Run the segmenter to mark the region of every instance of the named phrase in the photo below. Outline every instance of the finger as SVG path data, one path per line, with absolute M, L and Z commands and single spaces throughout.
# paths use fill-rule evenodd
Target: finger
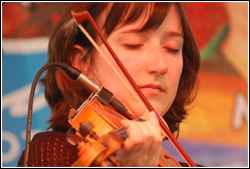
M 125 148 L 130 152 L 136 152 L 141 150 L 142 148 L 141 152 L 143 155 L 147 154 L 149 150 L 153 150 L 160 145 L 162 140 L 160 130 L 158 124 L 157 118 L 154 114 L 150 114 L 152 115 L 151 122 L 147 121 L 142 122 L 136 121 L 123 120 L 122 123 L 127 129 L 128 138 L 125 142 Z
M 126 129 L 127 127 L 127 132 L 128 138 L 125 140 L 124 145 L 124 149 L 125 149 L 127 153 L 136 153 L 140 149 L 143 142 L 143 138 L 141 130 L 138 124 L 138 122 L 134 121 L 125 120 L 121 122 L 123 124 Z
M 145 127 L 147 132 L 144 133 L 144 139 L 147 140 L 148 140 L 149 145 L 147 145 L 148 150 L 147 151 L 148 155 L 153 154 L 159 152 L 160 146 L 161 148 L 162 139 L 161 135 L 161 131 L 159 127 L 160 126 L 156 126 L 149 122 L 147 122 L 147 125 Z
M 123 119 L 122 121 L 121 119 L 121 124 L 126 128 L 128 128 L 130 124 L 130 121 L 125 119 Z
M 138 124 L 142 132 L 143 140 L 144 140 L 142 145 L 141 146 L 139 151 L 138 152 L 138 156 L 139 156 L 145 161 L 142 163 L 149 165 L 149 166 L 153 166 L 157 164 L 158 162 L 160 150 L 161 142 L 161 137 L 157 128 L 156 130 L 155 127 L 151 122 L 147 121 L 143 122 L 141 122 Z
M 141 122 L 139 121 L 135 121 L 123 120 L 122 123 L 125 128 L 127 128 L 128 139 L 124 142 L 123 152 L 119 158 L 123 160 L 136 162 L 136 164 L 142 164 L 148 166 L 153 166 L 157 165 L 159 157 L 159 144 L 155 145 L 155 134 L 154 134 L 157 130 L 152 122 L 146 121 Z M 140 157 L 139 159 L 136 157 Z
M 149 136 L 152 137 L 152 143 L 149 148 L 147 154 L 148 152 L 148 155 L 156 153 L 159 153 L 160 151 L 162 140 L 161 131 L 161 127 L 160 127 L 158 118 L 155 112 L 152 111 L 148 113 L 148 121 L 149 125 L 147 125 L 147 130 L 151 133 L 153 133 L 153 136 Z

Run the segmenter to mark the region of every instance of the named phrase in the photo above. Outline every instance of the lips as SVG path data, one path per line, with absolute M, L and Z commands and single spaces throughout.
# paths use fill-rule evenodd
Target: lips
M 146 84 L 148 85 L 141 86 L 140 89 L 144 94 L 154 95 L 158 95 L 165 91 L 161 86 L 162 85 L 152 84 Z

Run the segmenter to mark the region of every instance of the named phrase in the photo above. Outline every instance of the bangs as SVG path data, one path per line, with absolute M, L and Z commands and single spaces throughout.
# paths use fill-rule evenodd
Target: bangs
M 118 25 L 121 26 L 132 23 L 138 20 L 141 15 L 145 12 L 146 12 L 145 18 L 144 18 L 143 22 L 145 22 L 141 28 L 137 30 L 140 31 L 145 31 L 151 29 L 157 29 L 162 23 L 167 15 L 169 11 L 171 6 L 174 3 L 143 3 L 139 2 L 135 3 L 117 3 L 113 4 L 103 26 L 104 31 L 107 37 Z M 146 18 L 146 23 L 145 21 Z

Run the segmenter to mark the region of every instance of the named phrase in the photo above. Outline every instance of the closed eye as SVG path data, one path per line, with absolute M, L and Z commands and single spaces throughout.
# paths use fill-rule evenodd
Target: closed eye
M 180 49 L 176 48 L 163 47 L 167 50 L 166 51 L 174 54 L 178 54 L 180 51 Z
M 124 44 L 123 46 L 129 49 L 135 50 L 133 49 L 138 49 L 144 45 L 141 44 Z

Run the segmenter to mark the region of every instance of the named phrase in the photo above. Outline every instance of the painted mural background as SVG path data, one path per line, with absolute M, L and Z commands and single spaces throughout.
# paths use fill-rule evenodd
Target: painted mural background
M 179 140 L 181 144 L 194 161 L 196 163 L 206 166 L 216 167 L 235 166 L 245 167 L 249 165 L 248 160 L 248 87 L 248 26 L 249 6 L 248 2 L 189 2 L 184 4 L 188 19 L 198 44 L 202 58 L 201 69 L 199 75 L 199 86 L 198 97 L 194 103 L 190 108 L 188 117 L 181 126 Z M 2 80 L 2 166 L 6 167 L 17 166 L 17 162 L 25 146 L 25 137 L 27 108 L 30 86 L 37 72 L 47 62 L 47 49 L 48 37 L 52 29 L 59 17 L 61 10 L 69 3 L 61 2 L 2 2 Z M 45 101 L 43 94 L 43 86 L 38 85 L 36 91 L 34 103 L 32 122 L 32 134 L 41 131 L 45 131 L 47 127 L 46 122 L 50 115 L 50 110 Z M 183 161 L 183 160 L 168 142 L 162 143 L 178 160 Z

